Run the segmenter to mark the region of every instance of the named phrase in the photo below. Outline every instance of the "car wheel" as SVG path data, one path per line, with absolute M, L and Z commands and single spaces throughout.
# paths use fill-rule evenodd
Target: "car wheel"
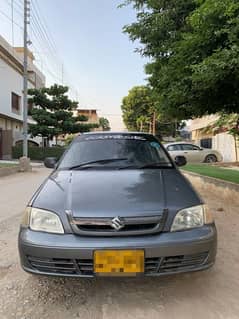
M 206 156 L 205 161 L 207 163 L 214 163 L 218 161 L 216 155 L 212 154 L 210 154 Z
M 186 157 L 181 155 L 178 155 L 183 158 L 187 161 Z M 174 159 L 175 162 L 177 157 L 177 155 Z

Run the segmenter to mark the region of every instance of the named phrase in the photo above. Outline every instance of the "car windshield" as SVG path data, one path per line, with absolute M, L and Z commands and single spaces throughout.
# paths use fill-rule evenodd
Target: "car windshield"
M 85 169 L 93 167 L 94 168 L 148 168 L 173 167 L 172 163 L 159 142 L 155 139 L 149 139 L 135 135 L 122 136 L 106 135 L 97 136 L 89 135 L 90 136 L 77 138 L 71 145 L 61 161 L 58 168 L 61 169 Z

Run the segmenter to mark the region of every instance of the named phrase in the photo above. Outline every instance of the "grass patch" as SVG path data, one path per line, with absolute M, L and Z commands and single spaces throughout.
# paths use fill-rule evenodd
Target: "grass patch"
M 227 169 L 214 166 L 206 164 L 188 164 L 181 169 L 183 170 L 196 173 L 202 175 L 217 178 L 223 180 L 228 181 L 239 184 L 239 170 Z

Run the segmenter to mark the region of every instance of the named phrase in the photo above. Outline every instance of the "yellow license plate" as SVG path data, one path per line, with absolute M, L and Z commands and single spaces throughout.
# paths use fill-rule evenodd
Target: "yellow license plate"
M 96 274 L 105 275 L 109 274 L 112 275 L 132 275 L 144 272 L 144 250 L 100 250 L 94 252 L 94 271 Z

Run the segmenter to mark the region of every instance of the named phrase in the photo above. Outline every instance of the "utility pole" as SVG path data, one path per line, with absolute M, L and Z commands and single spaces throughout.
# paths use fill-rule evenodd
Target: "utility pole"
M 28 35 L 27 28 L 29 23 L 30 11 L 30 1 L 28 0 L 24 0 L 24 52 L 23 73 L 23 155 L 24 157 L 28 157 L 28 122 L 27 124 L 28 116 L 28 38 L 27 40 Z
M 140 132 L 143 132 L 143 120 L 141 120 L 140 123 Z
M 149 124 L 149 134 L 153 133 L 152 132 L 152 123 L 150 119 Z
M 14 47 L 14 6 L 13 1 L 15 0 L 11 0 L 11 15 L 12 29 L 12 47 Z
M 156 133 L 156 113 L 154 110 L 153 117 L 153 123 L 152 134 L 155 135 Z
M 62 62 L 61 74 L 61 78 L 62 86 L 64 85 L 64 66 Z

